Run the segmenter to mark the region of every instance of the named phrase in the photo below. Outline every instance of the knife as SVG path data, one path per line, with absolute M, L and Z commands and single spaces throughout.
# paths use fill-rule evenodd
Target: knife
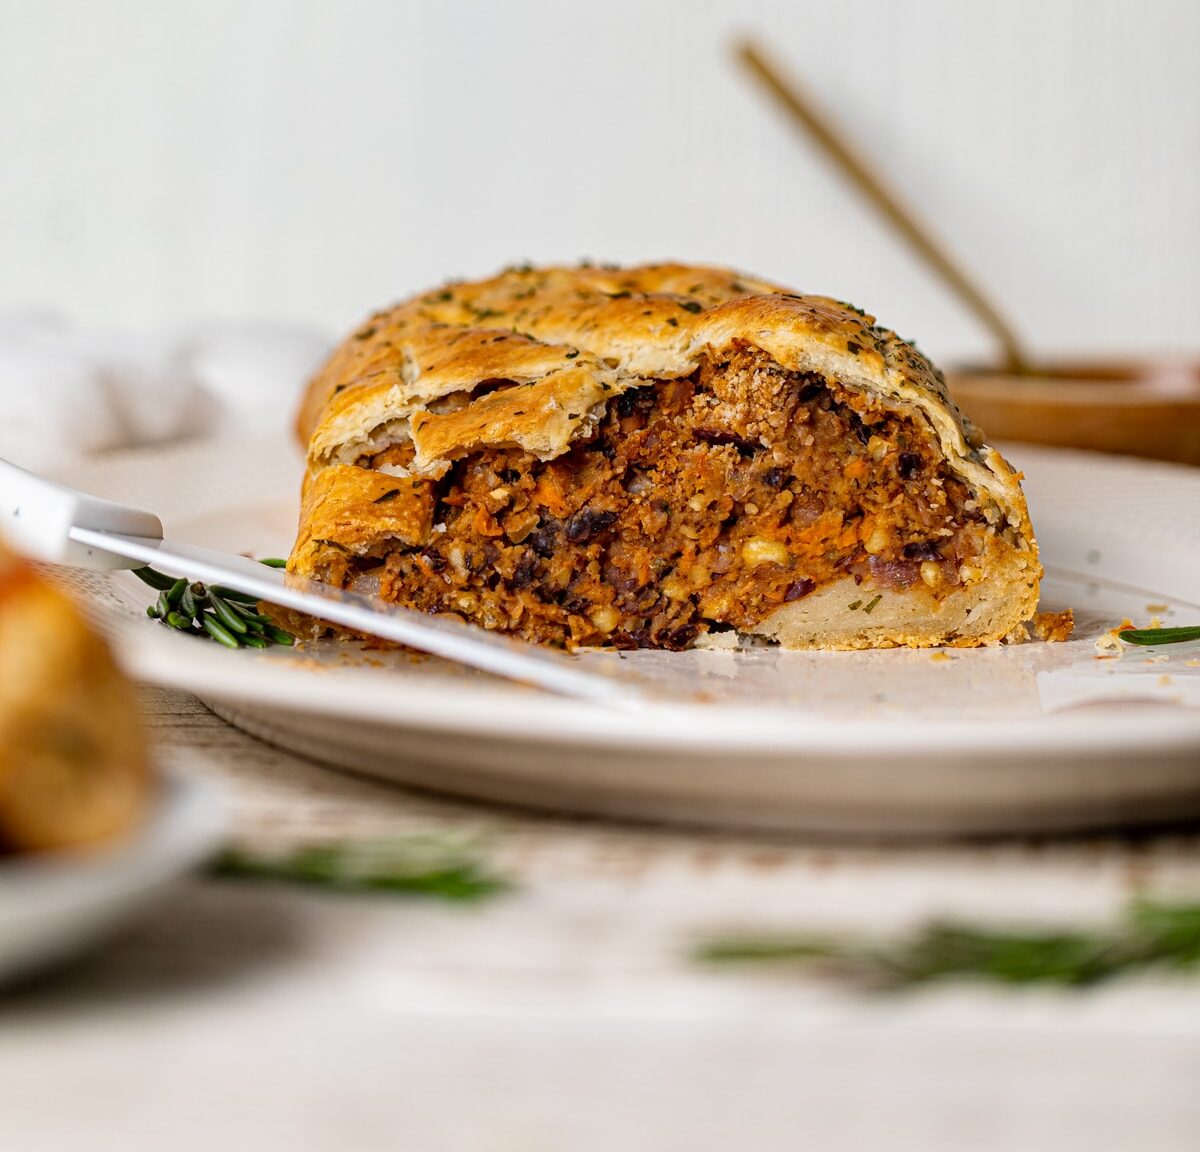
M 242 556 L 164 539 L 162 523 L 157 516 L 57 484 L 0 459 L 0 527 L 20 551 L 43 562 L 103 571 L 152 566 L 172 576 L 219 585 L 363 633 L 373 635 L 458 663 L 562 695 L 608 705 L 635 706 L 651 699 L 649 686 L 628 675 L 581 667 L 575 657 L 490 632 L 448 615 L 429 615 L 279 571 Z

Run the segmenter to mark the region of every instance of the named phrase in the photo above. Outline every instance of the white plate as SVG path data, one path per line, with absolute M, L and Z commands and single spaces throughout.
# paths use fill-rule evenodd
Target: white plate
M 1200 645 L 1130 650 L 1118 660 L 1097 660 L 1094 640 L 1124 617 L 1200 623 L 1200 470 L 1024 446 L 1009 453 L 1027 473 L 1026 488 L 1048 571 L 1042 607 L 1074 607 L 1079 625 L 1073 642 L 945 652 L 790 653 L 772 649 L 725 652 L 582 654 L 583 661 L 619 661 L 665 683 L 707 691 L 711 704 L 665 706 L 651 715 L 624 715 L 515 687 L 431 660 L 331 644 L 304 651 L 234 652 L 151 625 L 143 615 L 149 592 L 132 578 L 80 575 L 132 670 L 146 679 L 193 690 L 234 723 L 272 742 L 356 770 L 420 786 L 488 799 L 577 812 L 791 830 L 891 835 L 1080 828 L 1200 815 Z M 278 443 L 232 446 L 227 443 L 118 458 L 67 480 L 162 513 L 173 537 L 261 555 L 286 553 L 294 530 L 299 459 Z
M 225 817 L 211 784 L 169 773 L 159 780 L 159 795 L 145 824 L 120 844 L 84 852 L 0 858 L 0 983 L 62 960 L 104 939 L 140 912 L 147 909 L 167 892 L 172 884 L 205 860 L 219 845 Z

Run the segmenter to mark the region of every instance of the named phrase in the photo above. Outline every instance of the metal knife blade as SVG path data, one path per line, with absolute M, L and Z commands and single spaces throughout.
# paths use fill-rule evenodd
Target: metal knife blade
M 622 671 L 621 675 L 581 667 L 576 657 L 500 635 L 446 616 L 431 616 L 290 575 L 245 557 L 193 545 L 72 526 L 69 531 L 70 538 L 87 549 L 120 556 L 152 566 L 174 576 L 223 586 L 302 613 L 561 695 L 622 707 L 643 706 L 653 698 L 650 687 Z

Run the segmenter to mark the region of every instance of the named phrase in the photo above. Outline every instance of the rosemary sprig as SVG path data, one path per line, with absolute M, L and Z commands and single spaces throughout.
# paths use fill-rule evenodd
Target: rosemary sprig
M 458 902 L 476 901 L 505 891 L 511 886 L 487 867 L 475 852 L 466 847 L 418 837 L 380 841 L 357 841 L 312 845 L 277 854 L 262 854 L 240 849 L 229 848 L 218 858 L 212 872 L 219 877 L 247 880 L 282 881 L 343 891 L 407 893 Z
M 195 636 L 208 637 L 226 647 L 264 649 L 273 645 L 293 646 L 295 638 L 257 610 L 258 599 L 228 588 L 173 578 L 148 567 L 133 570 L 134 575 L 159 593 L 156 603 L 147 608 L 147 615 L 166 626 Z M 271 567 L 280 568 L 286 566 L 286 560 L 271 558 L 259 562 Z
M 135 574 L 145 583 L 156 590 L 169 590 L 176 582 L 176 578 L 168 576 L 148 567 L 133 570 Z
M 1087 931 L 1061 930 L 1008 930 L 948 921 L 927 924 L 905 938 L 889 944 L 842 941 L 819 937 L 755 936 L 718 938 L 702 944 L 694 954 L 703 962 L 770 964 L 808 963 L 855 986 L 895 991 L 945 979 L 972 979 L 1012 985 L 1041 984 L 1080 988 L 1148 969 L 1187 970 L 1200 965 L 1200 905 L 1139 901 L 1130 904 L 1118 925 Z
M 1131 629 L 1127 628 L 1116 633 L 1121 640 L 1135 645 L 1154 646 L 1200 640 L 1200 626 L 1178 626 L 1165 628 Z

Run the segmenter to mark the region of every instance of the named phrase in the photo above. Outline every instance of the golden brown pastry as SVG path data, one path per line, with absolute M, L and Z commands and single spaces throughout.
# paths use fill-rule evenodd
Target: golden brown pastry
M 801 295 L 727 271 L 676 264 L 632 268 L 513 268 L 488 281 L 448 285 L 375 315 L 345 341 L 309 386 L 298 423 L 309 454 L 303 508 L 290 571 L 430 612 L 452 612 L 485 627 L 552 644 L 683 649 L 714 630 L 762 635 L 790 647 L 843 648 L 985 644 L 1014 636 L 1035 611 L 1041 567 L 1017 475 L 953 406 L 941 375 L 917 349 L 858 310 L 829 298 Z
M 145 743 L 132 687 L 116 667 L 104 641 L 87 626 L 70 599 L 0 545 L 0 849 L 21 851 L 66 848 L 110 840 L 130 828 L 144 812 L 151 789 Z

